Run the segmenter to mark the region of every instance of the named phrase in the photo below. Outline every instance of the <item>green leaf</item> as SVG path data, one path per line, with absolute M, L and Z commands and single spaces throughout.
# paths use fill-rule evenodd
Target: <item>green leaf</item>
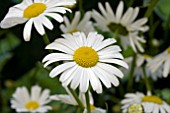
M 155 8 L 155 12 L 157 13 L 159 17 L 166 21 L 170 15 L 170 0 L 159 0 L 159 1 Z

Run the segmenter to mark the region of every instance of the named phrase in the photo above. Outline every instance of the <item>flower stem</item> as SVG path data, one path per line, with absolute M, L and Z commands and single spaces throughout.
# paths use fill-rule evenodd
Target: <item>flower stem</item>
M 83 16 L 85 12 L 84 13 L 83 5 L 83 1 L 81 0 L 77 0 L 78 6 L 82 16 Z
M 82 103 L 78 97 L 75 91 L 69 87 L 68 88 L 70 92 L 73 96 L 78 104 L 82 112 L 84 109 L 84 107 Z
M 155 6 L 158 2 L 160 0 L 151 0 L 150 4 L 144 16 L 145 17 L 150 17 L 150 15 L 151 15 L 153 10 Z
M 135 68 L 137 55 L 135 54 L 137 53 L 134 53 L 131 67 L 129 74 L 130 79 L 129 79 L 127 87 L 127 91 L 131 91 L 132 90 L 133 80 L 133 76 Z
M 87 110 L 87 113 L 91 113 L 90 104 L 90 100 L 88 90 L 85 94 L 86 98 L 86 104 L 87 108 L 86 106 Z
M 146 72 L 146 70 L 145 66 L 142 67 L 144 78 L 147 91 L 151 92 L 149 91 L 151 91 L 151 87 L 148 80 Z
M 50 42 L 47 34 L 44 34 L 43 37 L 44 42 L 46 45 L 50 44 Z

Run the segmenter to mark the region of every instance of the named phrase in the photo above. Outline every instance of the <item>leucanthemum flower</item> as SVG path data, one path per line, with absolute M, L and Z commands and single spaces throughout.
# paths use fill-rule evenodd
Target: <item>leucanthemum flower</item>
M 142 79 L 144 78 L 143 67 L 145 64 L 145 69 L 147 77 L 151 77 L 155 82 L 157 79 L 162 77 L 161 72 L 162 74 L 162 70 L 160 69 L 159 69 L 155 72 L 153 73 L 148 66 L 149 62 L 151 61 L 153 57 L 147 54 L 138 54 L 137 53 L 136 64 L 134 72 L 135 81 L 137 82 Z M 131 65 L 133 59 L 132 55 L 131 57 L 125 58 L 124 61 L 130 65 Z M 128 71 L 126 70 L 123 71 L 128 74 Z
M 170 106 L 164 101 L 160 98 L 156 96 L 150 95 L 144 95 L 143 93 L 139 93 L 139 92 L 137 93 L 129 93 L 125 95 L 125 100 L 124 98 L 121 102 L 122 106 L 122 109 L 123 113 L 130 113 L 132 112 L 128 112 L 133 110 L 133 111 L 137 110 L 139 111 L 135 113 L 169 113 L 170 111 Z
M 63 15 L 67 11 L 71 12 L 71 10 L 67 8 L 60 6 L 71 5 L 72 5 L 77 1 L 73 0 L 23 0 L 23 2 L 10 8 L 7 14 L 0 24 L 1 28 L 9 28 L 19 24 L 26 23 L 23 33 L 24 39 L 25 41 L 29 41 L 30 40 L 32 25 L 33 24 L 40 35 L 44 35 L 45 33 L 45 31 L 44 26 L 49 29 L 51 30 L 53 29 L 53 25 L 51 22 L 48 18 L 49 17 L 53 18 L 54 19 L 59 22 L 63 22 L 63 17 L 59 14 L 57 13 L 62 13 Z
M 51 106 L 45 105 L 51 101 L 49 98 L 50 94 L 49 95 L 50 91 L 47 89 L 46 89 L 42 91 L 41 87 L 40 87 L 36 85 L 31 88 L 31 90 L 30 95 L 26 87 L 19 87 L 17 88 L 15 93 L 13 94 L 13 98 L 11 100 L 11 107 L 16 110 L 16 112 L 27 112 L 36 113 L 34 112 L 42 113 L 46 113 L 47 111 L 52 109 Z
M 55 67 L 50 73 L 50 77 L 55 77 L 61 74 L 60 79 L 59 79 L 62 83 L 63 86 L 68 86 L 70 83 L 71 89 L 75 89 L 79 86 L 80 91 L 82 92 L 86 92 L 89 87 L 89 83 L 92 87 L 92 89 L 98 93 L 102 93 L 102 86 L 101 82 L 108 88 L 110 88 L 112 83 L 115 87 L 119 85 L 119 81 L 117 77 L 121 78 L 124 76 L 122 72 L 116 67 L 110 64 L 114 64 L 119 65 L 123 67 L 128 68 L 128 66 L 123 60 L 122 62 L 123 57 L 121 53 L 120 52 L 121 50 L 119 46 L 115 45 L 113 45 L 116 41 L 115 39 L 111 38 L 105 39 L 105 41 L 103 36 L 94 32 L 90 32 L 87 36 L 82 32 L 75 32 L 77 33 L 69 34 L 65 34 L 61 35 L 65 38 L 61 38 L 57 39 L 46 47 L 46 49 L 50 49 L 59 50 L 54 53 L 52 53 L 48 55 L 43 59 L 44 67 L 48 66 L 48 65 L 57 61 L 64 61 L 64 63 Z
M 67 104 L 77 106 L 78 104 L 73 96 L 70 92 L 66 86 L 65 88 L 68 94 L 53 95 L 49 98 L 52 100 L 55 100 L 60 101 Z M 106 110 L 99 108 L 94 106 L 94 101 L 91 93 L 89 91 L 89 97 L 90 101 L 89 99 L 90 103 L 90 108 L 92 113 L 106 113 Z M 80 91 L 79 96 L 79 98 L 81 102 L 85 108 L 84 112 L 82 113 L 87 113 L 86 108 L 86 102 L 85 93 L 81 93 Z
M 131 7 L 123 14 L 124 5 L 122 1 L 121 0 L 114 15 L 114 13 L 111 7 L 107 1 L 105 4 L 106 9 L 105 10 L 101 3 L 98 4 L 100 10 L 102 14 L 102 15 L 98 12 L 95 10 L 93 10 L 92 16 L 95 20 L 97 22 L 96 25 L 101 29 L 104 31 L 113 31 L 114 33 L 118 33 L 119 38 L 120 36 L 121 44 L 125 50 L 128 46 L 130 45 L 136 53 L 138 49 L 140 52 L 144 52 L 144 50 L 141 44 L 146 42 L 143 36 L 139 36 L 139 32 L 143 32 L 147 31 L 149 27 L 145 25 L 148 19 L 146 18 L 142 18 L 138 20 L 134 20 L 136 19 L 139 12 L 139 8 L 138 7 L 134 8 Z
M 162 69 L 163 70 L 161 75 L 163 75 L 163 77 L 167 77 L 168 75 L 169 73 L 170 75 L 170 47 L 168 47 L 165 51 L 155 56 L 153 59 L 148 65 L 150 69 L 153 73 L 160 69 Z
M 61 29 L 63 33 L 73 33 L 78 31 L 83 32 L 86 34 L 87 34 L 92 31 L 94 31 L 94 28 L 91 21 L 90 20 L 91 16 L 91 12 L 89 11 L 85 13 L 82 19 L 81 20 L 81 15 L 80 11 L 77 11 L 75 14 L 75 15 L 72 21 L 70 22 L 68 18 L 66 16 L 64 17 L 64 21 L 65 25 L 63 24 L 60 25 L 60 29 Z

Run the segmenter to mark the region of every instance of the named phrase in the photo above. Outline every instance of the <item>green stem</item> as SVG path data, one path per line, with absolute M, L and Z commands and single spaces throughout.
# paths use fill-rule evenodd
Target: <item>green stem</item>
M 144 16 L 145 17 L 150 17 L 150 15 L 151 15 L 154 8 L 158 2 L 160 0 L 151 0 L 150 4 Z
M 48 38 L 47 34 L 44 34 L 43 37 L 44 42 L 46 45 L 50 44 L 49 38 Z
M 85 12 L 83 8 L 83 1 L 81 0 L 77 0 L 78 6 L 82 16 L 83 16 Z
M 84 107 L 82 103 L 78 97 L 75 91 L 69 87 L 68 88 L 70 92 L 73 96 L 78 104 L 82 112 L 84 109 Z
M 90 104 L 90 100 L 88 90 L 85 94 L 86 98 L 86 103 L 87 113 L 91 113 Z
M 151 87 L 148 80 L 146 72 L 145 66 L 142 67 L 144 78 L 147 91 L 151 91 Z
M 137 53 L 134 53 L 131 67 L 129 74 L 130 79 L 129 79 L 127 87 L 127 91 L 131 91 L 132 90 L 133 80 L 133 76 L 135 68 L 137 55 L 135 54 Z

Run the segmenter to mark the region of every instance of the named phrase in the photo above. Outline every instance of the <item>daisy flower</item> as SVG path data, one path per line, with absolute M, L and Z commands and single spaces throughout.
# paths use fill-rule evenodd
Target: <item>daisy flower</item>
M 151 77 L 155 82 L 157 79 L 162 77 L 161 73 L 162 73 L 161 69 L 160 69 L 153 73 L 148 67 L 148 63 L 152 60 L 152 56 L 151 56 L 147 54 L 137 54 L 136 64 L 134 72 L 135 81 L 137 82 L 142 79 L 144 78 L 143 70 L 143 66 L 145 65 L 145 69 L 147 77 Z M 134 57 L 128 57 L 127 59 L 126 57 L 124 61 L 130 65 L 131 65 L 133 58 Z M 127 72 L 128 74 L 128 71 L 124 70 L 126 74 Z
M 81 20 L 81 16 L 80 11 L 77 11 L 75 14 L 74 18 L 73 19 L 71 23 L 68 18 L 66 16 L 64 17 L 64 21 L 65 25 L 63 24 L 60 25 L 60 29 L 61 29 L 63 33 L 73 33 L 78 31 L 83 32 L 86 34 L 87 34 L 92 31 L 94 31 L 94 29 L 91 21 L 90 20 L 91 16 L 91 12 L 86 12 L 82 19 Z
M 30 95 L 26 87 L 21 87 L 17 88 L 15 93 L 13 94 L 13 98 L 11 100 L 11 107 L 17 111 L 15 112 L 29 112 L 33 113 L 37 112 L 39 113 L 43 113 L 48 112 L 46 111 L 53 109 L 51 108 L 52 107 L 45 105 L 51 101 L 49 98 L 50 94 L 49 96 L 50 91 L 47 89 L 46 89 L 42 91 L 41 87 L 37 86 L 33 86 L 31 89 Z
M 140 92 L 136 93 L 129 93 L 125 95 L 125 99 L 124 99 L 121 101 L 123 113 L 133 113 L 129 111 L 133 111 L 131 110 L 135 111 L 136 110 L 137 112 L 138 113 L 169 113 L 170 111 L 170 106 L 164 101 L 160 98 L 156 96 L 152 95 L 144 95 L 143 93 L 139 93 Z M 135 113 L 137 113 L 135 112 L 134 112 Z
M 48 66 L 48 65 L 57 61 L 64 61 L 63 64 L 56 66 L 50 73 L 50 77 L 55 77 L 61 74 L 60 79 L 59 79 L 62 83 L 63 86 L 68 86 L 70 83 L 71 89 L 75 89 L 79 86 L 80 91 L 82 92 L 86 92 L 89 87 L 89 83 L 92 87 L 92 89 L 98 93 L 102 93 L 102 86 L 101 82 L 108 88 L 110 88 L 112 83 L 115 87 L 119 85 L 119 81 L 117 77 L 121 78 L 124 76 L 122 72 L 116 67 L 110 64 L 114 64 L 119 65 L 123 67 L 128 68 L 128 66 L 123 60 L 122 62 L 123 57 L 121 53 L 120 52 L 121 50 L 119 46 L 115 45 L 113 45 L 116 41 L 115 39 L 111 38 L 105 39 L 105 41 L 103 36 L 94 32 L 90 32 L 87 36 L 82 32 L 75 32 L 77 33 L 69 34 L 65 34 L 61 35 L 65 38 L 61 38 L 57 39 L 46 47 L 46 49 L 50 49 L 59 50 L 55 52 L 57 53 L 52 53 L 48 55 L 43 59 L 44 67 Z
M 95 10 L 93 10 L 93 12 L 92 16 L 95 20 L 97 22 L 96 25 L 104 31 L 113 31 L 114 33 L 118 33 L 119 38 L 120 36 L 121 43 L 124 49 L 125 49 L 130 45 L 136 53 L 138 49 L 140 52 L 144 52 L 144 50 L 141 44 L 146 42 L 143 36 L 139 36 L 139 32 L 143 32 L 147 31 L 149 27 L 145 25 L 148 19 L 146 18 L 142 18 L 138 20 L 134 20 L 136 19 L 139 12 L 139 8 L 138 7 L 134 8 L 131 7 L 123 14 L 124 5 L 122 1 L 121 0 L 114 15 L 114 13 L 111 7 L 107 1 L 105 4 L 106 9 L 105 10 L 101 3 L 98 4 L 100 10 L 102 14 L 102 15 L 98 12 Z
M 72 5 L 77 1 L 73 0 L 23 0 L 23 2 L 14 6 L 10 8 L 7 14 L 0 24 L 1 28 L 9 28 L 19 24 L 26 23 L 23 33 L 24 39 L 25 41 L 29 41 L 30 39 L 32 26 L 33 24 L 40 35 L 44 35 L 45 33 L 45 31 L 44 26 L 49 29 L 51 30 L 53 29 L 53 25 L 49 19 L 47 18 L 50 17 L 54 19 L 59 22 L 63 22 L 63 17 L 59 14 L 57 13 L 63 13 L 63 15 L 67 11 L 71 12 L 71 10 L 67 8 L 60 6 L 71 5 Z
M 155 56 L 152 61 L 148 64 L 149 67 L 152 72 L 156 72 L 158 69 L 162 69 L 163 70 L 161 75 L 163 75 L 163 77 L 167 77 L 170 72 L 170 45 L 165 51 Z
M 77 106 L 78 104 L 73 96 L 70 92 L 66 86 L 65 88 L 68 94 L 66 94 L 54 95 L 50 97 L 51 100 L 55 100 L 60 101 L 67 104 Z M 106 110 L 99 108 L 94 106 L 94 101 L 91 93 L 89 92 L 90 105 L 91 113 L 106 113 Z M 85 108 L 84 112 L 82 113 L 87 113 L 86 108 L 86 104 L 85 93 L 81 93 L 80 91 L 79 96 L 79 98 L 81 102 Z

